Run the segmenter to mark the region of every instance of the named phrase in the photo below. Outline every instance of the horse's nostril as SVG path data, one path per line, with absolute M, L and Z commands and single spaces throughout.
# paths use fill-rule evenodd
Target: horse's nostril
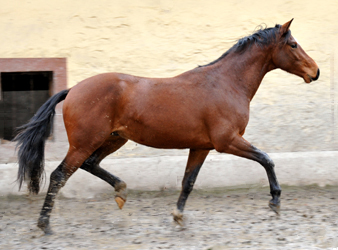
M 311 80 L 315 80 L 314 81 L 318 79 L 320 74 L 320 70 L 318 68 L 316 77 Z

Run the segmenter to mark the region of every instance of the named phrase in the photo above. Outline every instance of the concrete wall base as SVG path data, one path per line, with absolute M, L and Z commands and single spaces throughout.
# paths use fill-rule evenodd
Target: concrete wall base
M 119 177 L 127 183 L 129 189 L 142 190 L 151 190 L 180 189 L 185 167 L 187 156 L 158 156 L 156 157 L 107 159 L 102 162 L 101 166 L 110 172 Z M 320 186 L 331 185 L 338 185 L 338 173 L 337 168 L 338 151 L 324 151 L 320 152 L 273 153 L 269 154 L 276 164 L 276 174 L 281 185 L 309 185 L 316 184 Z M 255 162 L 229 155 L 216 154 L 208 156 L 200 172 L 194 188 L 199 189 L 241 186 L 249 187 L 252 186 L 268 186 L 268 181 L 264 168 Z M 69 180 L 65 186 L 60 192 L 64 196 L 70 198 L 91 198 L 104 193 L 114 192 L 113 188 L 103 181 L 82 170 L 78 170 Z M 0 180 L 0 196 L 13 195 L 20 195 L 28 193 L 25 186 L 19 193 L 16 181 L 17 164 L 12 163 L 10 164 L 0 164 L 0 169 L 1 173 Z M 45 193 L 49 183 L 49 174 L 58 166 L 60 162 L 46 162 L 46 181 L 42 189 L 41 193 Z

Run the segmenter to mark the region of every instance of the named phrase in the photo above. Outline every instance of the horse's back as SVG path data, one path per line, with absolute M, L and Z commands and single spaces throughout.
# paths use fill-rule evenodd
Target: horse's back
M 109 136 L 115 131 L 123 137 L 148 146 L 164 148 L 184 148 L 196 145 L 203 147 L 212 147 L 207 133 L 205 133 L 206 125 L 203 116 L 207 112 L 204 104 L 206 92 L 197 88 L 189 79 L 180 77 L 168 78 L 147 78 L 118 73 L 106 73 L 87 78 L 72 88 L 64 103 L 63 110 L 65 124 L 70 144 L 82 137 L 80 144 L 85 140 L 86 135 L 90 134 L 99 137 Z

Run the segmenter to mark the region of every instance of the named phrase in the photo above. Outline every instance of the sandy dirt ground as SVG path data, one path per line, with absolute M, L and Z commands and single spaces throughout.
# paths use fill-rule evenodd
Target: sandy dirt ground
M 232 189 L 201 191 L 193 191 L 186 205 L 186 223 L 183 228 L 173 223 L 171 214 L 178 196 L 178 191 L 148 192 L 130 192 L 128 200 L 123 210 L 118 210 L 112 195 L 89 200 L 81 199 L 66 199 L 59 196 L 56 202 L 51 221 L 55 233 L 50 236 L 44 236 L 36 226 L 36 222 L 42 203 L 43 196 L 30 198 L 24 197 L 2 197 L 0 205 L 0 249 L 190 249 L 215 250 L 236 249 L 338 249 L 337 187 L 330 187 L 322 188 L 311 186 L 305 187 L 283 187 L 281 216 L 277 216 L 266 206 L 269 199 L 268 188 Z

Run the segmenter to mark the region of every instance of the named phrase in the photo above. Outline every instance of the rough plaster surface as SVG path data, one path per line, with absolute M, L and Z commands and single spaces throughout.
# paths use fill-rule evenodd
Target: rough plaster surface
M 336 8 L 338 10 L 338 1 L 327 0 L 320 4 L 305 0 L 284 2 L 280 1 L 266 2 L 262 0 L 256 1 L 254 5 L 250 0 L 238 1 L 162 1 L 156 2 L 148 0 L 137 1 L 101 0 L 82 3 L 66 1 L 49 1 L 48 4 L 40 0 L 31 3 L 14 0 L 0 5 L 0 29 L 5 40 L 0 48 L 0 57 L 67 57 L 68 77 L 68 87 L 72 86 L 87 77 L 104 72 L 114 71 L 152 77 L 170 77 L 212 61 L 220 56 L 234 44 L 236 40 L 253 32 L 258 25 L 263 24 L 270 26 L 295 18 L 291 28 L 293 34 L 302 46 L 318 64 L 321 70 L 321 78 L 316 82 L 308 85 L 300 78 L 278 70 L 268 74 L 264 80 L 252 103 L 252 110 L 246 138 L 257 146 L 268 152 L 275 152 L 336 150 L 338 145 L 336 140 L 337 130 L 337 74 L 338 70 L 337 55 L 338 51 L 336 42 L 338 37 Z

